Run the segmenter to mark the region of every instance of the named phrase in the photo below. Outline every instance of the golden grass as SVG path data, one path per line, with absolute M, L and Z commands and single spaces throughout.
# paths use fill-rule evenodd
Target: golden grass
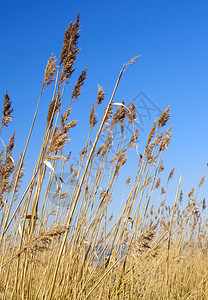
M 25 147 L 17 163 L 13 160 L 14 132 L 0 154 L 0 295 L 0 299 L 166 299 L 208 299 L 208 291 L 207 220 L 204 214 L 206 203 L 198 198 L 199 189 L 204 184 L 206 172 L 202 178 L 196 190 L 192 189 L 185 200 L 181 188 L 181 176 L 176 193 L 171 200 L 168 191 L 169 184 L 174 175 L 174 167 L 170 172 L 166 181 L 163 177 L 164 166 L 162 157 L 170 142 L 172 126 L 166 128 L 170 115 L 169 106 L 164 110 L 159 118 L 155 120 L 149 133 L 143 153 L 139 153 L 138 140 L 140 134 L 135 125 L 137 116 L 134 102 L 128 108 L 124 101 L 117 103 L 113 102 L 123 72 L 140 57 L 136 57 L 123 66 L 110 99 L 104 110 L 103 116 L 98 126 L 96 108 L 104 102 L 106 96 L 102 87 L 98 85 L 97 98 L 91 109 L 89 119 L 89 131 L 84 148 L 81 152 L 77 164 L 73 165 L 66 147 L 70 140 L 70 130 L 77 125 L 77 120 L 71 120 L 72 106 L 80 97 L 87 72 L 85 67 L 74 86 L 67 110 L 61 114 L 63 98 L 66 90 L 66 84 L 74 73 L 74 64 L 79 53 L 78 40 L 80 33 L 79 15 L 76 21 L 70 24 L 65 33 L 64 42 L 59 62 L 52 54 L 47 64 L 37 107 Z M 46 87 L 51 88 L 54 83 L 53 94 L 46 117 L 46 126 L 44 138 L 33 174 L 22 196 L 18 192 L 23 177 L 23 167 L 27 149 L 35 123 L 42 95 L 47 92 Z M 111 201 L 122 202 L 114 197 L 114 192 L 119 182 L 119 176 L 124 165 L 128 164 L 129 150 L 133 149 L 137 155 L 137 171 L 135 175 L 127 174 L 120 188 L 126 188 L 128 193 L 123 200 L 117 219 L 108 213 Z M 13 119 L 10 99 L 6 91 L 1 126 L 1 132 Z M 68 179 L 65 183 L 64 173 L 68 173 Z M 129 136 L 130 128 L 134 134 Z M 51 172 L 48 177 L 46 170 Z

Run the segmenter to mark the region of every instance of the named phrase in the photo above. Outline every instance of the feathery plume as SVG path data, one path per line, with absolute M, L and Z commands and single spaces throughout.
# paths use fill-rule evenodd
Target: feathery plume
M 72 128 L 76 126 L 77 120 L 75 120 L 68 123 L 68 124 L 63 127 L 62 127 L 60 131 L 58 131 L 58 125 L 55 129 L 55 132 L 53 136 L 50 141 L 50 143 L 48 149 L 46 153 L 46 157 L 52 152 L 54 152 L 62 150 L 65 144 L 66 143 L 70 140 L 68 135 L 67 134 L 70 128 Z
M 5 148 L 6 154 L 4 162 L 2 162 L 3 159 L 2 155 L 3 153 L 1 152 L 0 160 L 2 163 L 0 165 L 0 208 L 4 205 L 4 201 L 3 200 L 4 194 L 6 191 L 10 191 L 9 178 L 13 171 L 15 166 L 14 165 L 14 161 L 12 157 L 12 151 L 15 145 L 14 144 L 14 139 L 15 133 L 14 131 L 9 141 L 9 145 Z
M 76 98 L 77 100 L 78 98 L 81 94 L 82 90 L 81 89 L 82 85 L 83 85 L 86 78 L 87 67 L 85 67 L 85 68 L 79 77 L 79 78 L 76 83 L 74 89 L 72 93 L 71 99 L 71 103 L 75 102 Z
M 149 133 L 147 141 L 146 148 L 147 148 L 150 142 L 155 134 L 157 119 L 158 118 L 156 118 Z
M 141 56 L 142 55 L 138 56 L 135 57 L 125 64 L 124 70 L 126 70 L 126 69 L 137 61 L 137 59 L 141 57 Z
M 131 182 L 130 176 L 129 175 L 126 181 L 126 185 L 129 185 Z
M 74 24 L 71 22 L 69 26 L 65 32 L 64 43 L 62 50 L 60 61 L 60 66 L 63 62 L 63 67 L 62 72 L 60 78 L 60 82 L 62 82 L 70 78 L 72 74 L 74 71 L 73 66 L 78 54 L 80 50 L 78 47 L 78 39 L 80 35 L 80 34 L 79 13 Z
M 42 251 L 47 249 L 50 245 L 53 240 L 59 237 L 65 233 L 68 229 L 68 227 L 64 225 L 59 225 L 52 227 L 42 232 L 25 245 L 25 247 L 20 251 L 22 252 L 28 249 L 32 251 Z
M 203 200 L 202 210 L 205 210 L 206 206 L 205 197 Z
M 161 132 L 155 141 L 156 145 L 159 145 L 163 137 L 163 132 Z
M 108 107 L 108 106 L 105 108 L 104 115 L 106 111 L 108 109 L 107 115 L 106 116 L 105 120 L 105 124 L 109 124 L 107 123 L 109 122 L 113 112 L 112 109 L 111 105 L 109 108 L 109 110 Z
M 205 181 L 205 176 L 203 176 L 200 181 L 199 185 L 199 189 L 204 183 Z
M 57 60 L 55 56 L 54 57 L 52 53 L 51 57 L 50 57 L 45 70 L 44 78 L 43 83 L 43 87 L 50 85 L 54 80 L 55 78 L 54 74 L 55 74 L 57 68 L 56 65 Z
M 127 162 L 127 159 L 125 153 L 126 155 L 126 148 L 121 151 L 119 156 L 118 159 L 115 169 L 115 174 L 117 174 L 122 166 Z
M 152 226 L 141 235 L 137 238 L 136 242 L 132 245 L 130 253 L 133 256 L 137 257 L 151 248 L 150 245 L 150 244 L 153 239 L 154 238 L 157 226 L 157 224 Z
M 136 147 L 136 143 L 138 142 L 138 128 L 136 128 L 136 131 L 135 129 L 134 133 L 130 139 L 128 146 L 130 149 L 132 147 Z
M 104 144 L 101 144 L 101 147 L 100 145 L 97 151 L 96 156 L 98 156 L 102 151 L 104 147 Z
M 179 202 L 181 203 L 183 199 L 183 191 L 181 189 L 179 197 Z
M 3 115 L 2 116 L 1 129 L 4 126 L 8 127 L 8 123 L 13 121 L 12 120 L 13 116 L 11 115 L 13 111 L 13 109 L 11 107 L 12 100 L 11 102 L 7 92 L 6 90 L 6 94 L 4 96 L 4 107 L 2 113 Z
M 11 191 L 14 186 L 14 184 L 16 180 L 19 169 L 20 169 L 19 175 L 17 181 L 16 187 L 14 192 L 15 194 L 17 193 L 21 183 L 21 180 L 24 174 L 23 172 L 24 172 L 23 166 L 24 164 L 22 161 L 22 153 L 19 158 L 18 162 L 12 175 L 12 178 L 10 184 L 8 185 L 7 192 L 11 192 Z
M 165 109 L 164 110 L 160 116 L 158 120 L 158 127 L 160 128 L 166 125 L 167 121 L 169 120 L 170 116 L 169 112 L 170 106 L 169 106 Z
M 79 120 L 74 120 L 69 122 L 64 126 L 63 126 L 61 130 L 63 133 L 67 133 L 69 130 L 70 129 L 75 127 L 78 121 Z
M 67 120 L 70 114 L 71 110 L 72 109 L 68 108 L 61 117 L 61 123 L 62 127 L 64 127 Z
M 150 144 L 148 148 L 145 148 L 146 155 L 147 161 L 148 161 L 152 160 L 153 156 L 152 158 L 152 152 L 155 146 L 155 141 L 153 140 L 151 144 Z
M 162 186 L 161 190 L 161 194 L 165 194 L 166 192 L 164 186 Z
M 81 152 L 80 156 L 81 158 L 85 158 L 87 154 L 87 146 L 85 146 Z
M 69 141 L 69 139 L 65 132 L 61 131 L 58 131 L 58 128 L 56 128 L 55 133 L 50 142 L 46 155 L 46 157 L 49 153 L 59 151 L 62 149 L 63 149 L 65 143 Z
M 169 145 L 172 134 L 172 132 L 170 135 L 166 135 L 162 140 L 159 151 L 165 151 L 163 150 L 167 149 L 168 145 Z
M 137 116 L 136 109 L 134 102 L 132 100 L 131 105 L 129 108 L 128 106 L 127 115 L 129 119 L 129 123 L 131 124 L 137 120 L 136 117 Z
M 161 180 L 160 176 L 157 180 L 156 184 L 155 185 L 155 189 L 156 189 L 160 186 Z
M 98 84 L 98 89 L 97 96 L 96 105 L 100 105 L 104 99 L 105 95 L 103 88 Z
M 192 190 L 188 193 L 188 197 L 190 200 L 193 196 L 194 192 L 194 188 L 192 188 Z
M 47 118 L 47 126 L 53 127 L 52 126 L 52 125 L 55 115 L 58 111 L 60 107 L 60 95 L 58 94 L 55 99 L 52 100 L 49 107 Z
M 64 159 L 64 156 L 58 155 L 49 155 L 47 156 L 46 156 L 45 160 L 55 160 Z
M 160 173 L 164 170 L 164 166 L 163 161 L 161 161 L 158 172 Z
M 168 182 L 171 178 L 172 180 L 172 178 L 174 174 L 175 168 L 173 168 L 170 173 L 168 177 Z
M 101 156 L 103 157 L 106 153 L 108 153 L 112 144 L 112 135 L 110 131 L 108 133 L 104 147 L 103 147 Z
M 97 122 L 95 112 L 95 108 L 93 103 L 92 106 L 89 118 L 90 128 L 91 129 L 95 126 Z

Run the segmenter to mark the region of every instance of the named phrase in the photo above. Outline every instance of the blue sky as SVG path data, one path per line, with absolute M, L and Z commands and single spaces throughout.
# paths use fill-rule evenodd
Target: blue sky
M 188 193 L 194 185 L 198 185 L 208 161 L 207 153 L 208 141 L 207 113 L 208 109 L 208 61 L 207 57 L 208 49 L 208 1 L 152 1 L 139 0 L 135 1 L 60 1 L 46 0 L 29 1 L 0 0 L 0 35 L 1 39 L 0 56 L 0 96 L 3 103 L 3 95 L 7 89 L 13 104 L 15 117 L 11 130 L 15 127 L 17 144 L 16 149 L 17 156 L 22 150 L 27 136 L 38 98 L 47 61 L 51 53 L 58 56 L 62 47 L 64 32 L 70 21 L 74 21 L 78 12 L 80 13 L 81 31 L 80 44 L 83 48 L 77 62 L 76 77 L 88 65 L 87 78 L 83 93 L 79 101 L 74 107 L 73 116 L 81 121 L 75 135 L 72 135 L 73 142 L 79 146 L 81 136 L 86 137 L 85 130 L 92 102 L 96 100 L 97 84 L 102 85 L 107 95 L 106 102 L 110 96 L 118 74 L 123 64 L 135 56 L 142 54 L 142 58 L 124 74 L 115 101 L 120 101 L 123 97 L 127 104 L 142 91 L 161 110 L 170 105 L 172 114 L 170 122 L 173 126 L 173 138 L 165 156 L 165 163 L 167 172 L 176 167 L 175 179 L 179 180 L 180 174 L 183 173 L 183 184 Z M 26 159 L 26 167 L 32 170 L 41 144 L 47 111 L 50 99 L 50 90 L 43 98 L 36 126 Z M 150 120 L 146 119 L 146 129 L 156 116 L 153 112 Z M 207 195 L 207 185 L 202 188 L 202 197 Z M 140 139 L 144 140 L 141 132 Z

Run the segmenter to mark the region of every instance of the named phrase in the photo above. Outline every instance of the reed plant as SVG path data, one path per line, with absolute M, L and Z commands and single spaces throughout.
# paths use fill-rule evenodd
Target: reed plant
M 25 146 L 22 153 L 16 162 L 13 157 L 13 149 L 15 145 L 15 133 L 12 134 L 7 145 L 2 141 L 3 146 L 0 157 L 0 299 L 174 299 L 208 299 L 207 219 L 205 214 L 206 202 L 199 199 L 199 189 L 205 182 L 206 170 L 196 190 L 192 189 L 185 198 L 181 186 L 181 175 L 175 195 L 168 195 L 169 184 L 173 177 L 175 169 L 170 170 L 167 180 L 163 176 L 164 167 L 163 153 L 168 148 L 172 134 L 172 126 L 168 126 L 170 115 L 170 107 L 165 108 L 160 116 L 153 123 L 143 150 L 139 145 L 140 133 L 137 126 L 137 113 L 134 101 L 128 107 L 124 101 L 114 102 L 114 97 L 124 71 L 141 56 L 136 57 L 122 67 L 112 95 L 108 101 L 103 88 L 98 84 L 97 98 L 91 108 L 89 119 L 89 131 L 86 135 L 86 143 L 80 153 L 77 164 L 72 163 L 70 156 L 70 131 L 76 129 L 78 121 L 71 118 L 72 108 L 79 99 L 87 73 L 86 67 L 81 73 L 72 89 L 70 100 L 65 111 L 63 109 L 64 96 L 74 74 L 75 62 L 80 51 L 78 43 L 80 32 L 79 14 L 74 22 L 70 23 L 65 33 L 63 46 L 59 60 L 52 54 L 47 64 L 37 106 Z M 47 89 L 53 89 L 53 93 L 46 116 L 46 126 L 43 140 L 35 167 L 30 179 L 24 177 L 24 161 L 43 94 L 47 93 Z M 12 122 L 13 114 L 12 104 L 7 91 L 4 100 L 0 133 Z M 111 213 L 110 205 L 112 201 L 120 204 L 121 200 L 115 199 L 115 190 L 119 184 L 119 189 L 127 187 L 128 194 L 124 196 L 120 211 L 116 219 Z M 127 166 L 131 150 L 135 151 L 137 168 L 135 176 L 129 174 L 120 176 L 122 169 Z M 104 107 L 103 116 L 99 122 L 97 114 L 98 106 Z M 28 185 L 23 192 L 20 187 L 23 180 Z

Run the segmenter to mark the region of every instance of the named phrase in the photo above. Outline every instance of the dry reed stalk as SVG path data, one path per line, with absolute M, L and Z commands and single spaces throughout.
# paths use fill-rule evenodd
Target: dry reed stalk
M 19 168 L 17 172 L 16 180 L 15 181 L 13 190 L 10 202 L 10 205 L 6 216 L 3 230 L 3 234 L 1 238 L 1 242 L 6 231 L 9 227 L 22 201 L 23 200 L 26 193 L 24 194 L 11 219 L 8 224 L 8 221 L 10 214 L 14 197 L 17 190 L 17 187 L 19 179 L 21 172 L 21 170 L 25 156 L 27 149 L 31 136 L 33 130 L 37 115 L 44 87 L 44 83 L 43 83 L 39 98 L 36 109 L 31 126 L 28 136 L 23 153 L 22 152 L 21 160 L 19 163 Z M 36 167 L 36 170 L 30 183 L 29 186 L 32 184 L 33 180 L 37 174 L 38 170 Z M 51 78 L 51 76 L 49 80 L 49 75 L 47 67 L 46 66 L 45 77 L 46 78 L 47 77 L 49 81 Z M 55 58 L 53 58 L 51 63 L 52 65 L 52 69 L 56 68 L 53 62 L 55 61 Z M 50 71 L 50 75 L 53 76 L 54 72 L 55 71 Z M 57 73 L 56 80 L 56 85 L 57 83 L 58 75 Z M 27 191 L 29 188 L 25 190 Z
M 79 35 L 79 14 L 74 24 L 71 23 L 68 29 L 66 30 L 65 35 L 64 43 L 60 61 L 59 70 L 63 62 L 63 67 L 59 81 L 58 86 L 58 90 L 55 96 L 57 81 L 55 86 L 54 93 L 49 109 L 47 121 L 47 127 L 43 145 L 41 149 L 37 164 L 35 169 L 41 167 L 41 162 L 44 158 L 50 132 L 52 127 L 52 123 L 56 113 L 57 113 L 57 120 L 64 92 L 64 88 L 61 96 L 59 94 L 62 83 L 64 83 L 64 87 L 66 80 L 69 79 L 73 72 L 73 65 L 76 59 L 76 55 L 78 54 L 79 50 L 77 46 Z M 77 82 L 73 91 L 71 101 L 70 103 L 75 101 L 81 93 L 81 87 L 83 83 L 86 76 L 86 68 L 82 73 Z M 67 142 L 67 138 L 66 133 L 69 128 L 67 123 L 67 125 L 62 127 L 61 132 L 55 138 L 57 143 L 58 151 L 62 149 L 65 142 Z M 32 214 L 35 214 L 35 210 L 37 210 L 37 206 L 39 201 L 39 191 L 37 190 L 36 194 L 33 201 Z M 43 177 L 44 176 L 39 175 L 38 184 L 41 189 Z M 65 115 L 65 122 L 68 117 L 70 112 L 70 107 Z M 65 125 L 63 121 L 61 125 Z M 52 140 L 54 133 L 53 129 Z M 48 150 L 51 151 L 51 149 Z
M 179 183 L 177 189 L 175 200 L 172 210 L 170 222 L 169 229 L 168 243 L 167 254 L 167 278 L 166 282 L 167 286 L 167 297 L 169 300 L 169 292 L 170 294 L 169 285 L 169 257 L 170 253 L 171 239 L 171 235 L 172 223 L 174 212 L 176 205 L 177 200 L 182 178 L 182 174 L 180 177 Z
M 125 65 L 124 65 L 120 73 L 116 84 L 112 95 L 108 105 L 106 109 L 99 128 L 93 144 L 88 158 L 86 164 L 82 177 L 79 184 L 77 192 L 71 212 L 70 216 L 68 219 L 67 226 L 70 225 L 77 203 L 81 190 L 84 179 L 93 154 L 99 137 L 101 133 L 102 129 L 104 125 L 110 108 L 116 91 L 122 75 L 125 67 Z M 50 292 L 49 294 L 49 298 L 51 298 L 53 294 L 55 282 L 60 261 L 60 258 L 62 254 L 66 242 L 67 236 L 66 234 L 65 234 L 63 242 L 61 246 L 59 254 L 57 258 L 57 262 L 54 274 L 52 281 Z
M 51 103 L 49 109 L 47 121 L 47 126 L 43 144 L 42 145 L 38 160 L 35 169 L 35 171 L 41 167 L 41 171 L 39 176 L 38 183 L 39 189 L 41 189 L 42 183 L 43 178 L 44 178 L 42 169 L 42 165 L 44 158 L 50 133 L 52 127 L 52 123 L 55 115 L 59 111 L 64 91 L 64 87 L 60 97 L 60 89 L 63 82 L 65 84 L 65 80 L 69 79 L 73 72 L 73 65 L 76 59 L 76 56 L 79 51 L 77 44 L 79 36 L 79 15 L 77 18 L 74 24 L 71 23 L 68 29 L 66 30 L 65 35 L 64 43 L 63 47 L 59 66 L 55 85 L 54 92 Z M 36 190 L 36 193 L 34 197 L 32 208 L 32 216 L 37 209 L 39 198 L 40 191 Z M 58 84 L 58 77 L 60 68 L 63 62 L 63 67 L 60 78 Z M 34 225 L 33 223 L 31 233 L 33 232 Z M 56 94 L 56 88 L 58 85 L 58 90 Z

